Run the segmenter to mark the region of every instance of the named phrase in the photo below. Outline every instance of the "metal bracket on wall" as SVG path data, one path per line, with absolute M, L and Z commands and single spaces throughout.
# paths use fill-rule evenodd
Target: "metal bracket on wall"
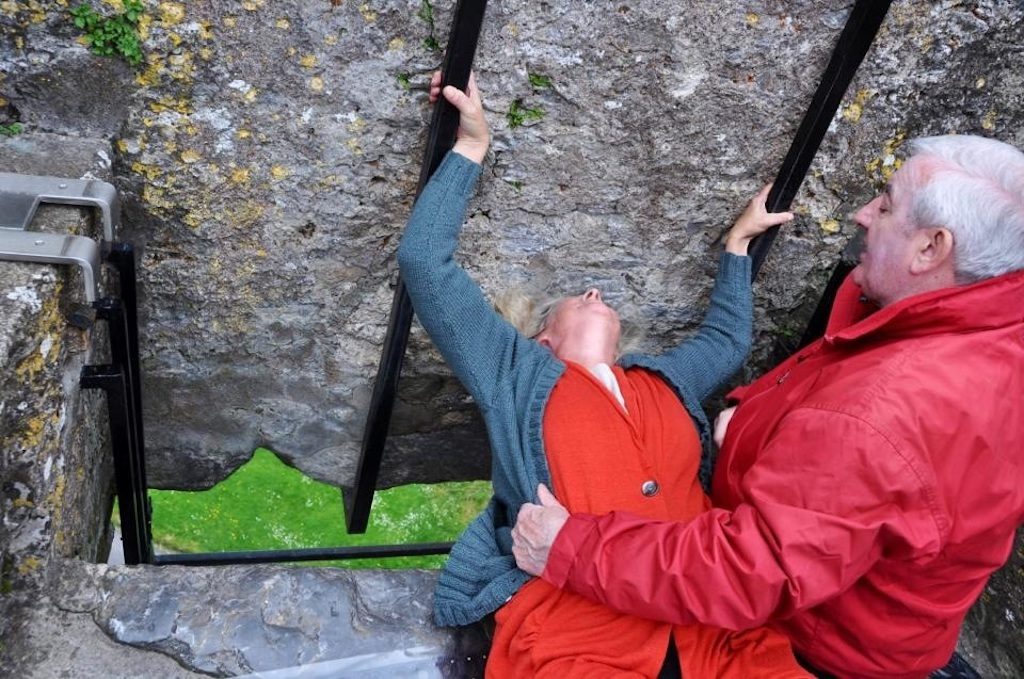
M 100 248 L 96 241 L 83 236 L 24 231 L 16 229 L 0 228 L 0 260 L 44 263 L 79 266 L 82 270 L 86 301 L 93 304 L 98 298 L 98 277 L 101 260 Z
M 99 180 L 73 179 L 45 176 L 24 175 L 12 173 L 0 173 L 0 228 L 27 230 L 40 204 L 56 204 L 75 205 L 94 208 L 99 211 L 103 228 L 103 239 L 108 242 L 114 240 L 114 231 L 119 222 L 120 210 L 117 190 L 113 185 Z
M 93 208 L 99 213 L 105 242 L 111 242 L 120 216 L 118 195 L 114 185 L 98 180 L 82 180 L 54 177 L 0 173 L 0 260 L 44 263 L 79 266 L 83 273 L 86 300 L 91 304 L 99 298 L 99 272 L 101 261 L 101 247 L 95 240 L 84 236 L 31 231 L 30 227 L 40 204 L 72 205 Z

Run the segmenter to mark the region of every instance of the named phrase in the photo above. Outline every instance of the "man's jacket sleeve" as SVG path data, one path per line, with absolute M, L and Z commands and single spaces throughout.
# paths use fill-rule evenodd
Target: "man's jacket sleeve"
M 699 622 L 730 629 L 747 629 L 813 606 L 846 590 L 880 558 L 927 559 L 936 554 L 947 529 L 925 469 L 897 449 L 887 436 L 858 419 L 839 412 L 800 408 L 789 414 L 741 482 L 745 502 L 731 511 L 715 508 L 686 523 L 653 522 L 621 512 L 602 516 L 572 515 L 555 541 L 543 578 L 554 584 L 628 614 L 680 624 Z

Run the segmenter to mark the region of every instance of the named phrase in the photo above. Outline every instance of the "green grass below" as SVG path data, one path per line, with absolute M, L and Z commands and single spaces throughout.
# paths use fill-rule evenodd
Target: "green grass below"
M 491 494 L 489 482 L 460 482 L 403 486 L 376 492 L 366 534 L 347 535 L 340 489 L 313 480 L 283 462 L 269 450 L 257 448 L 251 460 L 208 491 L 149 491 L 153 507 L 153 542 L 177 552 L 192 553 L 443 542 L 454 540 L 471 520 L 482 510 Z M 304 563 L 308 565 L 334 565 L 355 568 L 440 568 L 447 556 L 428 556 Z

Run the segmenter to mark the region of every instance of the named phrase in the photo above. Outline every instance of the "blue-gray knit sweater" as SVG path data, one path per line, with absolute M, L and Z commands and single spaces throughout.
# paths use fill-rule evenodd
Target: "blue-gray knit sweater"
M 486 509 L 460 536 L 439 579 L 435 593 L 434 614 L 438 625 L 470 625 L 504 604 L 531 576 L 517 568 L 511 553 L 511 523 L 523 502 L 535 502 L 538 483 L 551 484 L 542 438 L 542 418 L 549 395 L 566 366 L 547 349 L 524 337 L 494 311 L 477 285 L 453 259 L 469 199 L 481 170 L 479 165 L 452 151 L 448 154 L 416 202 L 398 251 L 399 268 L 419 319 L 459 379 L 474 398 L 485 421 L 492 450 L 492 479 L 494 496 Z M 672 386 L 695 421 L 705 445 L 709 437 L 709 423 L 700 403 L 738 369 L 750 349 L 752 318 L 749 258 L 723 254 L 708 313 L 695 336 L 661 356 L 629 355 L 619 362 L 624 367 L 640 366 L 656 372 Z

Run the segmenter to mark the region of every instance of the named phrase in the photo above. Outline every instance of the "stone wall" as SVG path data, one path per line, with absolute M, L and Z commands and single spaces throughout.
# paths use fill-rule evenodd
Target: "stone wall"
M 50 266 L 0 262 L 0 407 L 0 479 L 3 495 L 0 547 L 3 557 L 2 589 L 15 592 L 38 584 L 52 555 L 93 560 L 107 558 L 103 546 L 109 542 L 112 465 L 102 444 L 106 441 L 99 396 L 80 392 L 77 379 L 82 366 L 94 359 L 95 333 L 99 333 L 102 346 L 103 328 L 83 330 L 70 325 L 67 320 L 75 305 L 84 304 L 84 290 L 78 272 L 60 271 Z M 90 172 L 101 178 L 110 168 L 101 158 L 110 151 L 108 143 L 60 138 L 46 134 L 0 142 L 0 170 L 30 174 L 50 174 L 55 167 L 76 178 Z M 42 230 L 97 236 L 84 211 L 67 207 L 43 207 L 32 226 Z
M 199 488 L 215 484 L 263 444 L 317 479 L 344 485 L 352 478 L 394 282 L 394 251 L 415 190 L 428 115 L 424 86 L 442 56 L 429 39 L 445 40 L 453 3 L 410 0 L 148 2 L 141 26 L 145 59 L 138 67 L 88 53 L 61 2 L 13 2 L 0 22 L 0 105 L 32 131 L 112 138 L 112 165 L 125 198 L 128 234 L 141 248 L 145 400 L 152 483 L 160 487 Z M 595 2 L 501 2 L 489 7 L 476 63 L 494 133 L 493 148 L 461 249 L 467 266 L 489 292 L 519 282 L 565 292 L 599 284 L 613 303 L 627 305 L 653 348 L 675 342 L 698 321 L 713 273 L 717 240 L 755 189 L 774 176 L 851 7 L 849 1 Z M 897 2 L 834 122 L 795 206 L 802 218 L 781 237 L 758 286 L 758 341 L 750 375 L 774 357 L 773 344 L 798 335 L 836 256 L 855 229 L 847 215 L 879 188 L 905 138 L 922 134 L 971 131 L 1021 145 L 1021 3 Z M 418 330 L 409 351 L 381 484 L 485 476 L 487 447 L 472 405 Z

